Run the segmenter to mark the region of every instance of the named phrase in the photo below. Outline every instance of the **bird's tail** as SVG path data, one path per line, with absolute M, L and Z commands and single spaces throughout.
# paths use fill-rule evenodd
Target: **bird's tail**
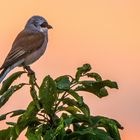
M 6 76 L 12 69 L 9 67 L 7 68 L 2 70 L 2 72 L 0 74 L 0 84 Z
M 6 68 L 4 68 L 0 74 L 0 84 L 6 76 L 11 70 L 20 65 L 23 63 L 24 59 L 22 59 L 18 61 L 14 64 Z

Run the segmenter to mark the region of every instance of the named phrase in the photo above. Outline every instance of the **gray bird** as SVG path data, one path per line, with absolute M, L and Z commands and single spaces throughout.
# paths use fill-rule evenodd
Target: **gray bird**
M 51 29 L 52 27 L 52 26 L 48 24 L 47 20 L 40 16 L 32 16 L 27 22 L 24 29 L 19 33 L 12 45 L 12 47 L 5 60 L 3 64 L 0 68 L 2 71 L 0 75 L 0 84 L 2 81 L 9 72 L 13 69 L 18 66 L 23 66 L 25 69 L 30 70 L 30 69 L 29 65 L 31 64 L 40 58 L 44 53 L 46 49 L 48 41 L 48 29 Z

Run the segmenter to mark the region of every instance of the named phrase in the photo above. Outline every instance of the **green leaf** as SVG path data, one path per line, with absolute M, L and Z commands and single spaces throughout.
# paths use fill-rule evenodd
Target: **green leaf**
M 62 113 L 61 117 L 62 117 L 64 121 L 65 127 L 69 127 L 72 123 L 73 119 L 73 115 L 69 115 L 66 113 Z
M 84 103 L 81 105 L 76 101 L 74 99 L 68 98 L 64 98 L 63 100 L 63 104 L 67 104 L 69 106 L 77 106 L 75 107 L 82 111 L 85 115 L 89 116 L 90 115 L 90 111 L 87 105 Z
M 30 93 L 32 97 L 32 98 L 36 104 L 37 107 L 40 111 L 41 108 L 37 94 L 37 91 L 36 91 L 34 86 L 32 85 L 30 88 Z
M 109 80 L 104 80 L 103 83 L 103 85 L 107 87 L 112 88 L 118 89 L 118 86 L 116 82 Z
M 95 129 L 93 130 L 94 136 L 93 138 L 96 138 L 98 140 L 114 140 L 108 133 L 101 129 Z
M 67 104 L 69 106 L 76 106 L 77 104 L 77 102 L 73 99 L 66 97 L 68 98 L 65 98 L 62 100 L 63 104 Z
M 117 120 L 111 119 L 111 120 L 115 122 L 116 126 L 120 129 L 124 129 L 124 128 Z
M 101 97 L 104 97 L 108 95 L 108 92 L 106 88 L 101 88 L 97 94 Z
M 19 77 L 24 73 L 27 73 L 24 71 L 20 71 L 18 72 L 17 72 L 8 77 L 4 82 L 3 80 L 2 86 L 0 91 L 0 95 L 2 95 L 6 90 L 7 92 L 7 90 L 15 80 Z
M 6 91 L 0 98 L 0 108 L 7 102 L 14 92 L 15 92 L 21 88 L 25 85 L 27 85 L 25 83 L 21 83 L 21 84 L 13 86 Z
M 11 113 L 13 114 L 9 117 L 12 117 L 23 114 L 25 111 L 26 110 L 14 110 L 16 111 L 12 111 L 5 114 L 0 115 L 0 121 L 3 120 L 5 120 L 7 115 L 11 114 Z
M 101 76 L 97 73 L 87 73 L 86 75 L 91 78 L 93 78 L 97 81 L 102 81 L 102 80 Z
M 51 127 L 50 129 L 46 131 L 46 133 L 44 137 L 44 140 L 54 140 L 58 139 L 63 140 L 63 136 L 65 135 L 64 125 L 64 121 L 63 118 L 60 118 L 59 123 L 58 121 L 57 127 L 53 129 Z
M 71 89 L 70 88 L 71 83 L 68 76 L 62 76 L 58 77 L 55 81 L 56 81 L 56 85 L 58 89 L 63 91 Z
M 8 112 L 8 113 L 0 115 L 0 121 L 3 120 L 5 120 L 7 115 L 11 113 L 12 112 Z
M 116 82 L 108 80 L 103 80 L 105 81 L 80 81 L 81 86 L 79 86 L 74 90 L 79 91 L 86 91 L 92 93 L 101 98 L 102 97 L 107 96 L 108 94 L 107 89 L 106 91 L 105 87 L 114 88 L 116 88 L 117 90 L 118 87 Z
M 53 139 L 57 138 L 55 137 L 61 134 L 62 138 L 64 134 L 65 129 L 64 131 L 64 122 L 63 118 L 60 118 L 60 120 L 56 129 L 55 130 L 53 138 Z M 59 136 L 59 138 L 60 138 L 60 137 Z
M 120 135 L 118 129 L 118 128 L 122 129 L 123 127 L 119 124 L 120 123 L 115 120 L 111 119 L 110 119 L 106 117 L 100 116 L 94 116 L 96 117 L 91 117 L 92 123 L 93 121 L 94 126 L 101 127 L 105 128 L 108 133 L 109 135 L 110 133 L 110 135 L 113 139 L 114 140 L 121 140 Z
M 28 126 L 32 124 L 34 124 L 34 126 L 39 123 L 37 118 L 36 117 L 37 112 L 39 111 L 37 107 L 35 102 L 33 100 L 29 105 L 27 109 L 23 114 L 24 115 L 20 116 L 18 120 L 16 125 L 15 126 L 15 130 L 17 135 L 18 135 Z
M 83 97 L 78 95 L 78 93 L 71 89 L 68 91 L 67 91 L 70 95 L 76 99 L 80 106 L 81 105 L 83 104 Z
M 10 117 L 12 117 L 17 116 L 22 114 L 27 110 L 19 109 L 21 110 L 17 110 L 10 112 L 13 113 Z
M 64 120 L 65 126 L 66 127 L 68 127 L 72 124 L 86 124 L 87 127 L 87 125 L 91 126 L 92 124 L 92 120 L 91 122 L 90 117 L 82 114 L 75 114 L 69 115 L 65 113 L 63 113 L 62 116 Z
M 15 122 L 6 122 L 6 124 L 13 126 L 17 125 L 16 124 Z
M 76 114 L 77 112 L 81 112 L 78 108 L 74 106 L 70 106 L 66 107 L 61 106 L 60 108 L 57 108 L 61 111 L 66 111 L 72 114 Z
M 3 140 L 10 140 L 11 135 L 10 137 L 11 128 L 9 126 L 9 128 L 1 130 L 0 131 L 0 139 Z
M 78 95 L 78 93 L 71 89 L 71 90 L 68 91 L 69 94 L 77 100 L 78 104 L 75 106 L 78 108 L 86 115 L 88 116 L 90 113 L 90 111 L 88 107 L 83 101 L 83 97 Z
M 0 139 L 3 140 L 16 140 L 18 136 L 16 134 L 14 130 L 14 127 L 9 127 L 6 129 L 0 130 Z
M 91 122 L 90 117 L 82 114 L 74 114 L 72 117 L 71 115 L 72 119 L 72 123 L 77 123 L 81 122 L 86 123 L 90 125 Z
M 29 139 L 27 140 L 41 140 L 41 137 L 42 133 L 40 132 L 41 133 L 37 133 L 34 127 L 28 127 L 28 129 L 25 136 Z
M 46 76 L 43 81 L 39 90 L 39 94 L 40 100 L 42 104 L 44 109 L 46 110 L 48 114 L 53 114 L 55 101 L 57 100 L 57 93 L 55 81 L 49 76 Z
M 90 64 L 85 64 L 81 67 L 77 68 L 77 71 L 75 77 L 77 82 L 78 80 L 79 82 L 80 77 L 84 75 L 82 74 L 86 74 L 89 70 L 90 72 L 91 68 Z
M 121 140 L 117 125 L 116 124 L 114 121 L 107 119 L 102 119 L 101 121 L 100 119 L 100 124 L 101 124 L 105 127 L 107 131 L 113 139 L 114 140 Z
M 74 131 L 74 132 L 69 134 L 68 136 L 67 134 L 67 138 L 68 140 L 73 139 L 75 139 L 86 140 L 84 139 L 89 140 L 114 140 L 108 135 L 109 134 L 104 131 L 105 130 L 98 129 L 94 129 L 89 127 L 89 128 L 84 129 L 81 131 Z
M 85 114 L 83 115 L 90 116 L 90 110 L 87 104 L 84 103 L 81 105 L 76 106 Z
M 48 129 L 50 130 L 46 130 L 46 132 L 43 138 L 43 140 L 55 140 L 53 138 L 54 134 L 54 130 L 52 129 Z

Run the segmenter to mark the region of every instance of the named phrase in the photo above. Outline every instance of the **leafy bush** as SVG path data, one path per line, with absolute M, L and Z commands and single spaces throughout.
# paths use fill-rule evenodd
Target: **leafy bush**
M 118 89 L 117 83 L 113 81 L 107 80 L 102 80 L 101 76 L 94 72 L 90 72 L 92 67 L 88 64 L 84 64 L 83 66 L 78 68 L 75 77 L 68 75 L 61 76 L 55 79 L 48 75 L 44 78 L 40 87 L 37 85 L 36 81 L 35 74 L 29 74 L 29 83 L 21 83 L 17 85 L 12 85 L 14 81 L 24 73 L 27 73 L 23 71 L 17 72 L 13 74 L 3 82 L 0 92 L 0 107 L 2 107 L 17 90 L 21 89 L 24 85 L 30 86 L 30 92 L 32 99 L 26 110 L 21 109 L 9 112 L 0 116 L 1 121 L 5 119 L 7 115 L 11 114 L 10 118 L 11 117 L 19 116 L 17 122 L 6 122 L 9 127 L 6 129 L 0 130 L 0 140 L 16 140 L 22 131 L 26 129 L 26 136 L 28 140 L 86 140 L 121 140 L 120 135 L 118 130 L 123 128 L 118 121 L 102 116 L 94 116 L 90 114 L 90 110 L 87 104 L 84 102 L 83 97 L 78 94 L 79 91 L 83 91 L 91 93 L 95 95 L 100 98 L 107 96 L 108 94 L 106 87 L 110 88 L 114 88 Z

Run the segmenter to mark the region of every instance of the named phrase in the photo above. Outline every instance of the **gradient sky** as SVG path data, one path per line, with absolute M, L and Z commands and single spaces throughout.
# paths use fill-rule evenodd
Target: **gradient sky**
M 5 0 L 0 3 L 0 56 L 1 56 L 0 63 L 1 65 L 9 50 L 10 50 L 12 43 L 19 31 L 21 31 L 29 17 L 33 15 L 41 15 L 45 17 L 54 28 L 54 29 L 49 32 L 49 42 L 47 51 L 43 57 L 31 66 L 36 72 L 39 83 L 43 77 L 48 74 L 55 78 L 56 77 L 63 74 L 74 74 L 76 68 L 84 63 L 90 63 L 95 71 L 101 74 L 104 79 L 109 79 L 117 81 L 119 86 L 119 90 L 110 90 L 110 95 L 102 99 L 99 99 L 91 94 L 83 93 L 85 100 L 90 106 L 92 114 L 103 115 L 116 119 L 126 128 L 121 132 L 122 140 L 138 140 L 140 137 L 140 110 L 139 108 L 140 102 L 140 58 L 140 0 L 72 0 L 26 0 L 22 1 L 16 0 L 8 1 L 10 0 Z M 17 92 L 0 111 L 0 114 L 13 110 L 21 108 L 26 108 L 31 99 L 31 98 L 28 92 L 30 90 L 25 87 L 20 93 Z M 0 122 L 0 129 L 5 128 L 4 122 Z M 23 139 L 23 133 L 19 140 Z M 23 80 L 28 80 L 24 76 Z M 17 68 L 15 71 L 19 70 L 21 68 Z

